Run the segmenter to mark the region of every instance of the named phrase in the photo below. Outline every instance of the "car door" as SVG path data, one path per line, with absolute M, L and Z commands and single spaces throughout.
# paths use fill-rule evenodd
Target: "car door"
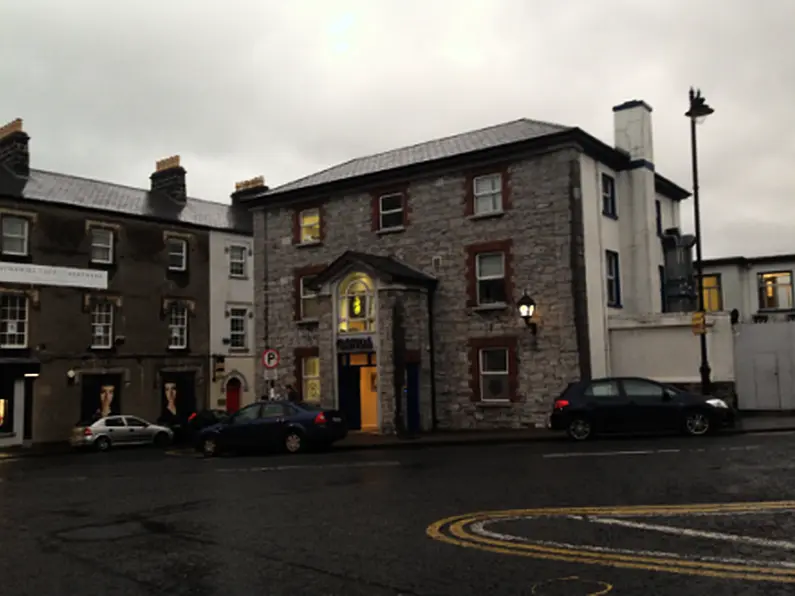
M 630 413 L 629 401 L 623 393 L 617 380 L 607 378 L 592 381 L 583 389 L 584 405 L 596 427 L 597 432 L 622 432 L 626 430 Z
M 124 417 L 127 428 L 127 434 L 131 443 L 142 444 L 152 442 L 153 438 L 149 423 L 133 416 L 126 416 Z
M 283 404 L 272 402 L 263 404 L 259 420 L 255 424 L 256 428 L 255 447 L 265 449 L 269 449 L 274 448 L 280 445 L 283 437 L 286 420 L 289 413 L 287 404 Z
M 112 444 L 119 445 L 130 444 L 132 441 L 127 432 L 127 428 L 124 419 L 120 416 L 113 416 L 109 417 L 106 417 L 103 422 L 104 429 Z
M 255 403 L 238 410 L 229 420 L 228 424 L 223 427 L 221 439 L 225 447 L 235 449 L 248 449 L 254 447 L 256 443 L 255 439 L 257 434 L 256 424 L 260 418 L 261 404 Z
M 666 390 L 664 386 L 652 380 L 640 378 L 626 378 L 621 380 L 623 390 L 629 399 L 631 406 L 631 430 L 642 431 L 659 431 L 674 430 L 679 423 L 679 403 L 671 397 L 671 393 Z

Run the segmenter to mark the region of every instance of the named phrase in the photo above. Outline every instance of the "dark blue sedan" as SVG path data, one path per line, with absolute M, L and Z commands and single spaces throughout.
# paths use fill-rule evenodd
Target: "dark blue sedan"
M 323 409 L 318 405 L 301 402 L 297 403 L 282 401 L 263 400 L 247 406 L 220 422 L 202 429 L 198 436 L 196 448 L 208 458 L 226 452 L 281 450 L 291 453 L 297 453 L 311 447 L 324 448 L 347 436 L 347 428 L 343 416 L 336 410 Z

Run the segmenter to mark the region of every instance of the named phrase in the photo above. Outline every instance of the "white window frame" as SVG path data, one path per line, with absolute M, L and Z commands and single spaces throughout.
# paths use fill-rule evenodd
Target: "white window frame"
M 189 314 L 187 306 L 180 304 L 172 304 L 168 316 L 168 349 L 173 350 L 182 350 L 187 349 L 189 340 L 188 336 L 189 330 Z
M 605 255 L 605 269 L 606 293 L 605 297 L 607 306 L 613 308 L 621 308 L 621 290 L 620 267 L 620 257 L 617 251 L 606 250 Z M 614 288 L 614 299 L 611 300 L 610 294 L 611 288 Z M 615 271 L 611 271 L 611 258 L 615 267 Z
M 245 245 L 233 244 L 229 246 L 229 277 L 232 278 L 243 279 L 247 277 L 248 271 L 248 247 Z M 242 267 L 242 271 L 238 272 L 233 270 L 234 265 L 238 265 Z M 240 256 L 243 258 L 236 258 L 235 252 L 240 250 Z
M 91 310 L 91 349 L 111 349 L 114 344 L 114 323 L 115 315 L 113 303 L 108 301 L 98 301 L 93 304 Z M 97 343 L 98 338 L 103 341 Z M 97 331 L 103 332 L 99 335 Z
M 602 214 L 611 217 L 618 217 L 618 209 L 616 191 L 616 181 L 615 177 L 605 172 L 602 172 L 600 178 L 602 205 Z M 608 189 L 605 188 L 605 182 L 609 179 Z M 609 202 L 609 210 L 607 207 Z
M 472 181 L 473 203 L 473 214 L 478 215 L 497 214 L 503 212 L 502 177 L 502 173 L 493 173 L 475 177 Z M 490 179 L 492 182 L 490 190 L 478 192 L 478 182 Z M 491 209 L 483 210 L 479 209 L 480 203 L 479 199 L 484 199 L 491 198 Z M 496 179 L 496 189 L 494 182 Z
M 247 342 L 248 338 L 248 328 L 249 310 L 247 307 L 231 305 L 227 307 L 229 311 L 229 348 L 233 350 L 244 350 L 248 348 Z M 242 331 L 235 330 L 234 325 L 234 321 L 242 321 Z M 242 338 L 242 342 L 236 345 L 235 338 Z
M 304 321 L 311 321 L 318 320 L 315 318 L 306 318 L 304 312 L 304 300 L 318 300 L 318 293 L 305 286 L 305 281 L 315 276 L 308 275 L 310 276 L 302 276 L 299 281 L 300 297 L 300 307 L 299 320 Z
M 757 272 L 757 280 L 759 291 L 759 298 L 758 311 L 792 310 L 795 305 L 795 285 L 793 277 L 793 272 L 788 270 L 771 270 Z M 771 306 L 763 305 L 762 296 L 767 291 L 768 286 L 772 287 L 773 297 L 776 302 L 776 306 Z M 779 292 L 785 291 L 787 304 L 779 304 Z M 782 284 L 782 277 L 787 281 Z
M 168 266 L 168 270 L 173 271 L 184 272 L 187 270 L 188 252 L 188 243 L 186 239 L 174 237 L 169 237 L 166 244 L 167 250 Z M 181 255 L 182 262 L 180 266 L 171 265 L 171 257 L 177 255 Z M 171 248 L 178 244 L 181 248 L 181 253 L 176 252 Z
M 11 256 L 28 256 L 30 251 L 29 241 L 30 239 L 30 220 L 26 217 L 15 215 L 0 215 L 0 250 L 3 254 Z M 23 223 L 23 235 L 11 234 L 7 232 L 5 226 L 7 221 L 15 221 Z M 24 249 L 21 251 L 7 249 L 6 244 L 6 239 L 13 239 L 17 240 L 22 239 L 24 243 Z
M 28 341 L 29 317 L 29 305 L 28 298 L 25 294 L 5 293 L 0 295 L 0 326 L 6 326 L 6 333 L 0 334 L 0 349 L 23 349 L 27 347 Z M 8 326 L 13 323 L 15 327 L 14 333 L 8 333 Z M 24 332 L 19 334 L 18 327 L 20 324 L 24 325 Z M 15 317 L 7 317 L 12 311 L 16 313 Z M 12 343 L 9 336 L 14 336 L 15 340 Z M 23 336 L 21 342 L 17 341 L 19 336 Z
M 320 361 L 319 356 L 304 356 L 301 361 L 301 395 L 303 400 L 312 403 L 319 403 L 319 401 L 310 401 L 307 390 L 308 381 L 316 380 L 320 382 L 321 375 L 320 366 Z M 317 375 L 311 375 L 307 374 L 307 368 L 306 364 L 308 360 L 317 360 Z
M 478 362 L 480 398 L 481 401 L 492 402 L 509 402 L 511 397 L 510 392 L 511 389 L 510 384 L 510 348 L 496 346 L 495 347 L 481 348 L 478 351 Z M 508 392 L 508 396 L 504 398 L 485 398 L 486 392 L 484 391 L 485 381 L 491 376 L 505 376 Z M 506 369 L 502 371 L 484 371 L 485 355 L 486 352 L 499 351 L 505 352 Z
M 320 208 L 308 208 L 300 211 L 298 215 L 299 223 L 299 244 L 313 244 L 321 242 L 322 216 Z M 304 223 L 304 216 L 308 214 L 317 214 L 317 237 L 304 238 L 304 231 L 315 227 L 315 224 L 309 225 Z
M 491 251 L 475 254 L 475 261 L 476 295 L 477 305 L 490 305 L 503 304 L 506 302 L 487 302 L 485 303 L 481 301 L 481 295 L 480 281 L 490 281 L 500 279 L 505 283 L 506 281 L 506 256 L 505 252 L 499 251 Z M 495 255 L 500 255 L 502 260 L 502 275 L 498 276 L 481 276 L 480 271 L 480 257 L 491 256 Z M 508 298 L 506 295 L 506 301 Z
M 403 228 L 403 222 L 405 218 L 404 214 L 405 208 L 405 201 L 403 193 L 391 193 L 379 196 L 379 230 L 393 230 Z M 384 216 L 389 215 L 396 214 L 401 213 L 401 223 L 395 226 L 384 226 Z M 388 199 L 398 197 L 400 198 L 400 207 L 396 209 L 392 209 L 384 210 L 384 199 Z
M 114 243 L 115 235 L 113 230 L 102 227 L 94 227 L 90 229 L 91 237 L 91 262 L 99 264 L 112 264 L 114 261 Z M 95 249 L 108 250 L 108 259 L 96 258 Z M 106 238 L 101 238 L 102 235 L 107 235 Z

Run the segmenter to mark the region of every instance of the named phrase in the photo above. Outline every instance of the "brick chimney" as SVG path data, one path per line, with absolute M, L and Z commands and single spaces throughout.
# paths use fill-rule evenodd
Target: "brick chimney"
M 18 118 L 0 128 L 0 164 L 13 173 L 21 177 L 28 177 L 29 173 L 29 151 L 28 149 L 29 137 L 23 130 L 23 123 L 22 119 Z
M 186 186 L 186 170 L 180 164 L 180 155 L 175 155 L 156 162 L 156 168 L 154 173 L 150 176 L 151 184 L 151 191 L 163 193 L 180 203 L 184 203 L 187 197 Z
M 267 192 L 269 188 L 265 184 L 263 175 L 253 178 L 235 183 L 235 192 L 231 194 L 232 204 L 237 205 L 248 201 Z

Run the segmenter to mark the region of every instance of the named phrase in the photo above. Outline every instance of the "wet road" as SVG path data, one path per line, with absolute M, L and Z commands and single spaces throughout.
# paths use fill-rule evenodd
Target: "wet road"
M 423 595 L 483 595 L 690 594 L 771 596 L 795 593 L 795 501 L 795 433 L 690 439 L 671 438 L 598 441 L 584 446 L 564 442 L 391 451 L 204 459 L 140 450 L 0 462 L 0 584 L 3 596 L 85 594 L 310 595 L 370 596 Z

